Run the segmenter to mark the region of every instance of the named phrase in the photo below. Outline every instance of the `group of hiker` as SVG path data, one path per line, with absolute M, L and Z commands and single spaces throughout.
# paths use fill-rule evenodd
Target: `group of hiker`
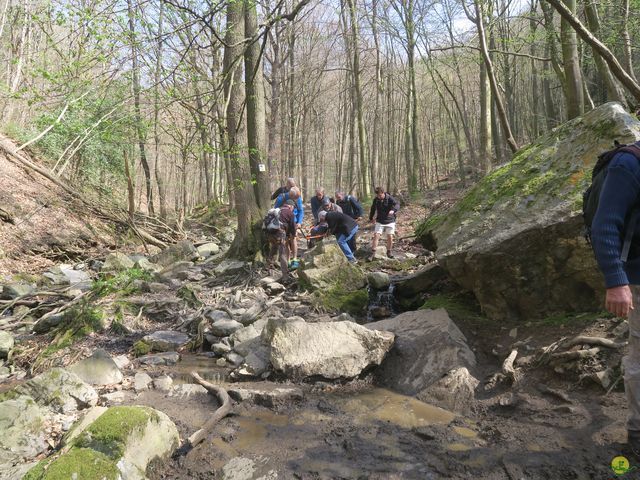
M 269 244 L 268 258 L 270 262 L 277 255 L 284 280 L 288 278 L 290 270 L 294 270 L 299 267 L 297 235 L 300 230 L 310 246 L 328 235 L 334 235 L 342 251 L 349 262 L 356 263 L 356 237 L 360 227 L 358 223 L 364 216 L 364 210 L 357 198 L 338 189 L 333 198 L 326 195 L 324 188 L 320 187 L 315 190 L 315 194 L 310 201 L 313 220 L 313 226 L 308 234 L 304 234 L 302 227 L 304 216 L 304 209 L 301 192 L 293 178 L 288 178 L 285 185 L 277 189 L 273 194 L 274 205 L 262 222 Z M 381 187 L 376 187 L 375 194 L 369 214 L 369 223 L 375 222 L 370 259 L 374 258 L 380 237 L 384 232 L 386 235 L 386 253 L 388 258 L 394 258 L 392 251 L 395 229 L 396 215 L 400 207 L 399 202 Z

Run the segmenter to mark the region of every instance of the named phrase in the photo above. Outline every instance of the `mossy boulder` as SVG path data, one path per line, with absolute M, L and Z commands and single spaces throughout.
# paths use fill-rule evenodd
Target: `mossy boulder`
M 16 394 L 6 396 L 14 398 L 7 398 L 0 401 L 0 448 L 0 470 L 9 465 L 33 458 L 47 450 L 45 430 L 45 424 L 50 412 L 36 403 L 30 396 Z
M 582 193 L 590 182 L 591 171 L 599 153 L 611 148 L 614 140 L 626 143 L 640 139 L 640 122 L 615 103 L 608 103 L 549 132 L 516 153 L 512 161 L 492 171 L 448 211 L 430 217 L 417 228 L 417 237 L 427 249 L 436 250 L 439 262 L 451 278 L 474 294 L 486 314 L 493 319 L 526 319 L 546 316 L 558 312 L 594 310 L 601 308 L 603 297 L 603 281 L 590 248 L 582 237 Z
M 314 295 L 319 306 L 330 311 L 343 311 L 357 315 L 362 313 L 368 302 L 368 294 L 364 288 L 366 284 L 366 276 L 360 268 L 349 263 L 342 251 L 335 241 L 324 241 L 305 253 L 299 273 L 300 282 L 303 287 L 311 291 L 315 291 Z
M 179 261 L 191 261 L 197 259 L 199 256 L 198 252 L 192 243 L 186 240 L 184 240 L 168 247 L 158 254 L 151 258 L 152 262 L 163 267 L 167 267 Z
M 15 391 L 20 394 L 29 396 L 42 406 L 46 406 L 57 412 L 67 414 L 96 404 L 98 399 L 96 391 L 76 374 L 61 368 L 53 368 L 16 387 Z
M 179 438 L 176 426 L 165 414 L 149 407 L 133 406 L 120 406 L 107 409 L 91 422 L 80 421 L 72 430 L 62 454 L 54 459 L 45 459 L 32 469 L 24 478 L 28 480 L 54 480 L 71 478 L 139 480 L 146 479 L 146 469 L 152 461 L 165 459 L 172 454 L 179 444 Z

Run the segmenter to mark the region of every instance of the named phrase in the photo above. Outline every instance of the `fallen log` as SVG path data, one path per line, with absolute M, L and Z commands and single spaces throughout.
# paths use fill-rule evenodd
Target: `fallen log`
M 187 446 L 185 453 L 192 449 L 198 444 L 204 440 L 218 422 L 232 411 L 232 407 L 230 397 L 224 388 L 215 385 L 202 379 L 197 372 L 191 372 L 191 375 L 197 383 L 201 385 L 211 394 L 216 396 L 221 405 L 214 413 L 212 417 L 203 425 L 203 427 L 190 436 L 180 450 L 185 450 L 184 447 Z
M 504 376 L 510 378 L 513 383 L 517 383 L 520 378 L 520 373 L 514 366 L 514 362 L 516 358 L 518 353 L 517 349 L 513 349 L 509 355 L 504 361 L 502 367 L 502 372 Z
M 590 345 L 597 345 L 602 346 L 608 348 L 617 349 L 622 347 L 626 345 L 626 342 L 619 343 L 612 340 L 601 337 L 577 336 L 566 343 L 563 347 L 569 348 L 575 345 L 579 345 L 583 344 Z
M 554 363 L 562 363 L 575 360 L 580 360 L 592 357 L 596 355 L 600 352 L 600 347 L 594 347 L 589 349 L 555 353 L 551 355 L 551 361 Z

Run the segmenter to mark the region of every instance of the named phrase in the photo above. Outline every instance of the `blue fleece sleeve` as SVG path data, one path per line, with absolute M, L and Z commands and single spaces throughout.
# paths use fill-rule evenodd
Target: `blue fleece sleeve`
M 285 200 L 284 197 L 285 196 L 284 194 L 280 194 L 276 199 L 276 200 L 274 204 L 274 208 L 280 208 L 283 204 Z
M 300 198 L 299 196 L 297 200 L 296 219 L 296 223 L 301 224 L 302 224 L 304 215 L 304 209 L 301 196 Z
M 623 153 L 615 157 L 608 168 L 607 175 L 603 185 L 597 209 L 592 226 L 592 242 L 597 261 L 605 279 L 606 288 L 630 284 L 624 268 L 624 264 L 620 259 L 624 238 L 625 219 L 632 208 L 637 204 L 640 191 L 640 164 L 633 154 Z

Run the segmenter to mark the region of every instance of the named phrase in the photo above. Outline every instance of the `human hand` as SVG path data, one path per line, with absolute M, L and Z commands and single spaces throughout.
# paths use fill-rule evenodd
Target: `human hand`
M 631 291 L 629 285 L 623 285 L 615 287 L 609 288 L 606 291 L 606 295 L 605 306 L 607 311 L 619 317 L 627 317 L 630 311 L 634 309 Z

